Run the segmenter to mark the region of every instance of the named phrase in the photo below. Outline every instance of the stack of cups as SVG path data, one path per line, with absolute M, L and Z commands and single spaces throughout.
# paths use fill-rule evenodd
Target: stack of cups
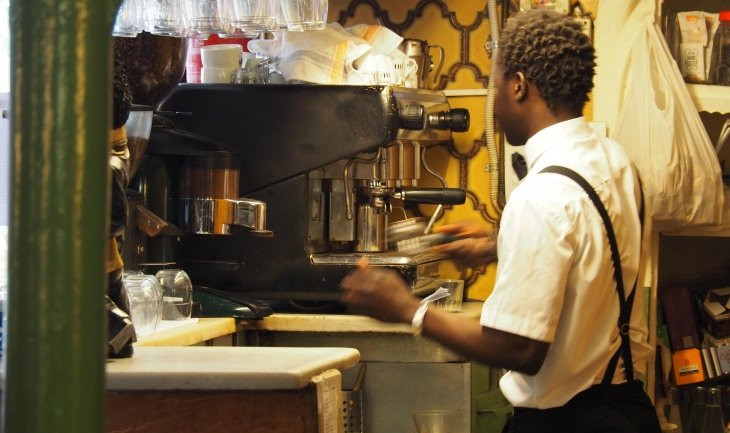
M 232 75 L 241 65 L 241 61 L 243 53 L 242 45 L 237 44 L 221 44 L 205 46 L 200 48 L 202 66 L 201 71 L 201 83 L 230 83 L 232 79 Z
M 221 37 L 214 34 L 206 39 L 189 38 L 186 63 L 186 82 L 191 83 L 201 83 L 201 70 L 202 66 L 201 53 L 201 48 L 205 46 L 224 44 L 238 44 L 242 46 L 242 52 L 247 53 L 248 38 Z

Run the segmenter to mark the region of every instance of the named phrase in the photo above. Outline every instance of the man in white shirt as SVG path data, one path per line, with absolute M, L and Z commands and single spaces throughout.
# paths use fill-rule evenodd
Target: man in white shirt
M 647 331 L 641 295 L 634 296 L 642 242 L 641 214 L 643 205 L 639 180 L 621 146 L 593 132 L 581 114 L 592 87 L 595 62 L 594 49 L 576 21 L 556 13 L 538 10 L 519 14 L 508 21 L 501 38 L 497 63 L 495 114 L 510 143 L 526 146 L 528 174 L 514 191 L 505 207 L 497 240 L 474 224 L 459 223 L 440 227 L 440 231 L 471 236 L 436 248 L 463 265 L 481 265 L 499 258 L 494 291 L 485 303 L 480 320 L 465 320 L 428 306 L 414 297 L 396 272 L 362 266 L 342 280 L 342 300 L 352 311 L 367 314 L 384 321 L 410 323 L 427 336 L 479 362 L 509 370 L 499 382 L 503 393 L 516 409 L 505 432 L 576 432 L 657 433 L 661 430 L 653 406 L 634 374 L 643 372 L 652 350 L 645 344 Z

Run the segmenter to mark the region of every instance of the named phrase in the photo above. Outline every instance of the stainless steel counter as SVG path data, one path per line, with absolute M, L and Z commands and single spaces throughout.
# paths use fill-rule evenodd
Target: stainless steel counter
M 292 346 L 355 347 L 360 351 L 361 361 L 394 362 L 448 362 L 465 361 L 464 357 L 455 353 L 429 338 L 414 334 L 409 325 L 386 323 L 364 316 L 340 314 L 307 314 L 277 313 L 259 321 L 246 322 L 245 328 L 249 337 L 249 344 L 260 345 Z M 482 302 L 464 302 L 462 311 L 454 314 L 468 318 L 476 318 L 480 316 Z M 301 337 L 306 333 L 306 338 Z
M 453 409 L 459 414 L 453 433 L 499 432 L 505 418 L 494 415 L 497 410 L 505 411 L 504 402 L 488 367 L 471 362 L 427 337 L 415 335 L 409 325 L 384 323 L 364 316 L 315 314 L 275 314 L 262 320 L 244 324 L 247 344 L 264 346 L 299 347 L 353 347 L 361 353 L 361 364 L 366 366 L 362 388 L 362 425 L 350 432 L 386 433 L 415 431 L 411 413 L 419 410 L 438 409 Z M 468 302 L 463 304 L 463 311 L 455 313 L 466 318 L 478 318 L 481 312 L 482 302 Z M 343 389 L 350 390 L 355 384 L 358 368 L 343 371 Z

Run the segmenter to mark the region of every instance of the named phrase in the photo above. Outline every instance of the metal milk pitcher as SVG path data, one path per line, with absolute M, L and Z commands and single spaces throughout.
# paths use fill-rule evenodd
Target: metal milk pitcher
M 434 63 L 430 52 L 433 47 L 439 51 L 439 62 L 433 74 L 433 82 L 436 83 L 443 66 L 444 60 L 444 48 L 438 45 L 429 45 L 426 40 L 416 39 L 404 39 L 398 48 L 407 55 L 415 60 L 418 66 L 417 77 L 418 75 L 418 88 L 428 88 L 427 84 L 430 72 L 434 70 Z

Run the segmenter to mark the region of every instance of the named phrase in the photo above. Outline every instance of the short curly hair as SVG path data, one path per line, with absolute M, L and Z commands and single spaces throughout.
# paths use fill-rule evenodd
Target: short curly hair
M 516 14 L 508 20 L 501 34 L 499 46 L 499 60 L 505 78 L 509 78 L 518 72 L 523 72 L 528 80 L 536 86 L 551 111 L 561 108 L 567 108 L 581 113 L 593 87 L 593 80 L 595 64 L 595 51 L 588 37 L 582 31 L 581 26 L 575 19 L 555 12 L 542 9 L 537 9 Z

